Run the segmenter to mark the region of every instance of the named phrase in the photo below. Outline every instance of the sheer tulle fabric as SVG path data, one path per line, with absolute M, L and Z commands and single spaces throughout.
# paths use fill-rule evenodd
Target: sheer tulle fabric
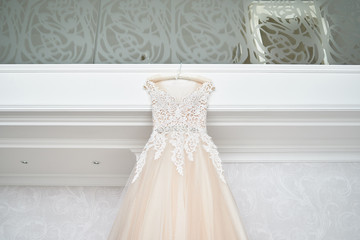
M 154 149 L 149 149 L 145 165 L 139 178 L 132 184 L 130 182 L 135 173 L 134 168 L 121 194 L 119 211 L 107 240 L 248 240 L 246 235 L 235 200 L 227 184 L 221 181 L 207 152 L 199 144 L 194 154 L 194 161 L 190 161 L 185 157 L 183 177 L 178 173 L 171 159 L 173 147 L 168 143 L 159 159 L 154 160 Z

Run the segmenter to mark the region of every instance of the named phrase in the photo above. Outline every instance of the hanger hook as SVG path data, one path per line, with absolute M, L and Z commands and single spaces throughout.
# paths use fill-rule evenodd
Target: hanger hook
M 177 81 L 181 72 L 182 62 L 180 62 L 180 64 L 177 76 L 176 75 L 176 79 Z

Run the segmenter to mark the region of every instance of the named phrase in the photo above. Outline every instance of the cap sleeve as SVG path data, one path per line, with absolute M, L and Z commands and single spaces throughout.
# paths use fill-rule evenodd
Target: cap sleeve
M 153 87 L 149 80 L 147 80 L 143 83 L 143 87 L 150 95 L 153 90 Z
M 206 86 L 206 90 L 209 94 L 214 91 L 215 91 L 215 86 L 213 82 L 211 81 L 209 81 Z

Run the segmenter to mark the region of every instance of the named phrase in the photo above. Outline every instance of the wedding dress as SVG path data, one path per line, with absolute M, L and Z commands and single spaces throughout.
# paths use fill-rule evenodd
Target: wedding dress
M 206 130 L 206 119 L 209 94 L 216 89 L 212 81 L 207 81 L 201 84 L 193 81 L 192 83 L 199 85 L 194 90 L 187 94 L 183 94 L 184 90 L 180 88 L 174 89 L 176 93 L 181 93 L 182 97 L 178 98 L 151 80 L 146 80 L 143 86 L 151 97 L 153 127 L 152 132 L 139 157 L 121 194 L 120 201 L 120 208 L 107 240 L 247 240 L 247 236 L 241 220 L 238 208 L 224 176 L 221 160 L 216 146 Z

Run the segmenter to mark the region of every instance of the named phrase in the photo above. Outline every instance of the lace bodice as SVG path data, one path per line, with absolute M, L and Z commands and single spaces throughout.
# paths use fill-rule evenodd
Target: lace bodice
M 178 100 L 166 91 L 158 87 L 155 83 L 150 80 L 146 80 L 143 86 L 151 97 L 153 129 L 150 137 L 136 163 L 135 175 L 132 181 L 132 184 L 137 179 L 141 172 L 145 163 L 148 150 L 153 147 L 155 151 L 154 159 L 159 159 L 167 143 L 169 143 L 174 147 L 173 154 L 171 159 L 180 175 L 184 174 L 183 169 L 185 153 L 190 161 L 194 161 L 193 153 L 200 142 L 209 155 L 213 164 L 217 171 L 220 179 L 225 182 L 221 160 L 216 146 L 206 131 L 206 119 L 209 94 L 216 89 L 211 81 L 207 81 L 203 83 L 190 93 Z

